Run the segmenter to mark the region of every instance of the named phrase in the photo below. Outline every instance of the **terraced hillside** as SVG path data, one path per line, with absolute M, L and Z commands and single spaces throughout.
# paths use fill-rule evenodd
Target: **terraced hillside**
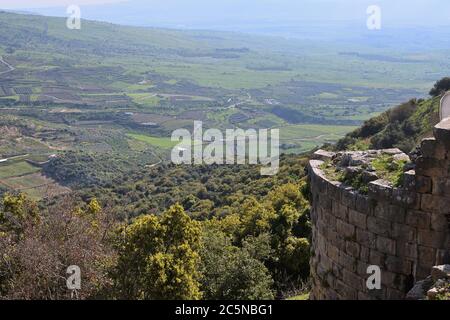
M 425 70 L 439 71 L 446 60 L 441 52 L 428 52 L 429 59 L 386 50 L 382 55 L 392 57 L 379 62 L 364 55 L 348 55 L 348 44 L 342 47 L 323 44 L 223 32 L 191 31 L 128 27 L 83 20 L 81 31 L 66 29 L 65 19 L 0 12 L 0 129 L 2 133 L 0 151 L 1 190 L 26 191 L 39 198 L 66 192 L 76 179 L 79 185 L 108 183 L 114 177 L 128 171 L 151 166 L 166 160 L 173 145 L 169 138 L 173 130 L 181 128 L 192 130 L 194 120 L 203 121 L 205 128 L 280 128 L 283 153 L 303 153 L 327 143 L 334 143 L 365 120 L 385 110 L 389 106 L 419 95 L 429 87 L 429 78 L 423 77 L 407 82 L 416 72 Z M 51 165 L 58 161 L 69 166 L 61 172 Z M 399 75 L 386 81 L 385 74 L 397 69 Z M 40 190 L 47 184 L 56 187 L 49 192 Z M 371 76 L 361 76 L 361 70 L 371 70 Z M 358 45 L 359 50 L 373 50 Z M 405 73 L 404 63 L 412 73 Z M 43 169 L 47 176 L 39 176 Z

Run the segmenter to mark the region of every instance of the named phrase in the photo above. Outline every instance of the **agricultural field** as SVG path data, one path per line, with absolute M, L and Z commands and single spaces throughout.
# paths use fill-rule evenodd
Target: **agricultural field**
M 447 53 L 439 50 L 406 54 L 399 49 L 369 47 L 363 43 L 327 44 L 316 42 L 225 32 L 173 30 L 128 27 L 83 20 L 83 29 L 74 32 L 65 28 L 65 19 L 0 12 L 0 159 L 22 157 L 0 164 L 0 184 L 14 190 L 29 190 L 36 197 L 45 197 L 44 185 L 56 186 L 56 193 L 63 190 L 47 179 L 53 177 L 68 185 L 80 176 L 88 183 L 101 183 L 132 168 L 137 169 L 167 160 L 174 143 L 169 140 L 173 131 L 184 127 L 192 132 L 194 121 L 202 121 L 204 129 L 215 128 L 222 130 L 236 128 L 251 129 L 280 128 L 282 151 L 286 153 L 303 153 L 327 143 L 333 143 L 366 120 L 405 100 L 426 95 L 426 89 L 450 67 Z M 57 170 L 47 163 L 61 162 Z M 63 180 L 60 170 L 71 178 Z M 94 168 L 105 171 L 96 176 Z
M 292 125 L 280 128 L 280 141 L 282 149 L 287 153 L 302 153 L 321 146 L 327 143 L 335 143 L 345 134 L 357 128 L 353 126 L 341 126 L 319 125 L 309 125 Z
M 137 140 L 153 146 L 166 149 L 170 149 L 174 147 L 177 143 L 176 142 L 172 142 L 170 138 L 153 137 L 151 136 L 139 134 L 128 134 L 130 137 Z
M 39 171 L 39 168 L 35 167 L 24 161 L 19 161 L 21 162 L 16 162 L 12 164 L 1 165 L 0 168 L 0 179 L 10 178 L 13 177 L 22 176 Z
M 54 196 L 70 192 L 70 188 L 65 188 L 54 181 L 46 177 L 41 174 L 41 167 L 29 163 L 29 162 L 22 160 L 29 157 L 25 155 L 25 156 L 16 158 L 12 160 L 8 160 L 0 163 L 0 186 L 8 190 L 25 193 L 34 199 L 40 199 Z

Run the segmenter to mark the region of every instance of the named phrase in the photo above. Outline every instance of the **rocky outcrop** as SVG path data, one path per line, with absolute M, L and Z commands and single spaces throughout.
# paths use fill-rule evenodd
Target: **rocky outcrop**
M 431 266 L 450 264 L 450 236 L 449 232 L 450 210 L 450 121 L 444 121 L 435 127 L 434 138 L 424 140 L 421 145 L 421 154 L 411 163 L 405 165 L 400 184 L 394 184 L 371 168 L 372 160 L 382 154 L 388 154 L 396 161 L 407 161 L 408 157 L 396 149 L 332 154 L 321 150 L 309 164 L 309 175 L 312 197 L 311 221 L 313 226 L 311 268 L 313 286 L 311 295 L 311 299 L 404 299 L 417 282 L 425 280 L 429 277 Z M 366 284 L 368 277 L 368 266 L 378 266 L 381 271 L 381 288 L 372 290 Z M 356 174 L 357 180 L 368 187 L 361 191 L 357 185 L 348 184 Z M 335 167 L 340 179 L 329 175 L 330 166 Z
M 432 268 L 431 275 L 424 280 L 418 281 L 408 294 L 406 298 L 412 300 L 450 300 L 450 265 L 442 265 L 440 266 L 436 266 Z

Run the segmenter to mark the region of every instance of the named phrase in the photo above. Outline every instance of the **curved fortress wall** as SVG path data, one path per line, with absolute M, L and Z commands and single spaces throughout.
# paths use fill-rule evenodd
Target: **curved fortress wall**
M 449 263 L 450 238 L 449 233 L 450 207 L 450 118 L 435 126 L 434 138 L 423 140 L 421 148 L 422 154 L 416 161 L 416 169 L 405 174 L 406 187 L 401 189 L 390 187 L 380 179 L 369 184 L 369 194 L 365 196 L 341 184 L 327 179 L 320 168 L 323 162 L 319 160 L 311 160 L 309 166 L 309 174 L 312 196 L 311 218 L 313 226 L 311 268 L 313 285 L 311 299 L 403 299 L 416 281 L 426 278 L 430 273 L 432 266 Z M 366 283 L 368 277 L 367 270 L 369 265 L 378 265 L 381 269 L 381 290 L 368 290 Z

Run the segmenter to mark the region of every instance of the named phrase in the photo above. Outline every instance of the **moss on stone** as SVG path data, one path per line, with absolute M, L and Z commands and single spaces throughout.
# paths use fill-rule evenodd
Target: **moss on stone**
M 331 161 L 327 161 L 322 164 L 320 168 L 328 179 L 333 181 L 337 181 L 351 187 L 364 195 L 368 194 L 369 190 L 369 185 L 366 178 L 364 180 L 364 171 L 371 170 L 373 169 L 377 176 L 392 184 L 393 187 L 400 187 L 402 184 L 402 180 L 404 173 L 404 168 L 407 163 L 407 160 L 397 160 L 393 155 L 387 154 L 380 154 L 369 162 L 361 166 L 361 172 L 356 172 L 350 175 L 346 174 L 345 169 L 337 166 Z
M 371 162 L 372 167 L 373 167 L 377 174 L 385 180 L 391 183 L 395 187 L 401 186 L 404 172 L 404 168 L 408 161 L 400 160 L 395 160 L 393 156 L 383 154 L 378 157 Z

